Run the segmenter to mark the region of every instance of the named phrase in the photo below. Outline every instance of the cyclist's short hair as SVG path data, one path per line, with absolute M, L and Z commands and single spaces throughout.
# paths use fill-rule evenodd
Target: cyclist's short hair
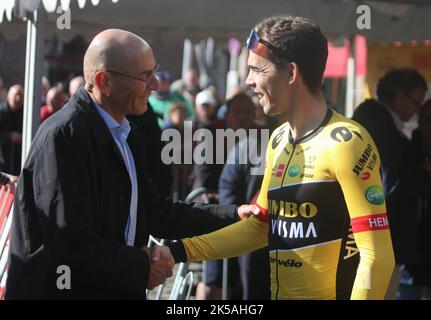
M 255 26 L 255 30 L 258 35 L 274 46 L 282 50 L 287 55 L 282 55 L 269 49 L 269 57 L 278 69 L 283 69 L 288 62 L 295 62 L 298 66 L 300 75 L 302 76 L 304 83 L 311 92 L 316 93 L 321 90 L 321 84 L 326 64 L 328 54 L 327 39 L 322 33 L 320 27 L 317 22 L 302 17 L 282 16 L 274 16 L 263 20 Z

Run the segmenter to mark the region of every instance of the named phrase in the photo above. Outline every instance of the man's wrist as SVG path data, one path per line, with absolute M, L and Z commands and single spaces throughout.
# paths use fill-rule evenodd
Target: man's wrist
M 171 253 L 175 260 L 175 262 L 187 262 L 187 254 L 184 246 L 182 241 L 181 240 L 177 240 L 179 241 L 171 242 L 167 243 L 166 246 L 168 246 L 171 251 Z

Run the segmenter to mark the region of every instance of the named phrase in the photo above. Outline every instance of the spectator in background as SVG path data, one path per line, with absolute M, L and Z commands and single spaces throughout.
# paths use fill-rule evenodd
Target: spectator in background
M 182 134 L 184 130 L 184 122 L 186 115 L 186 108 L 184 104 L 180 103 L 173 103 L 170 107 L 168 113 L 168 117 L 166 118 L 164 123 L 161 129 L 163 130 L 173 128 L 179 130 Z
M 46 104 L 46 96 L 48 92 L 51 87 L 50 81 L 49 81 L 47 77 L 43 76 L 42 79 L 42 86 L 41 91 L 42 89 L 41 100 L 41 106 L 47 105 Z
M 6 185 L 12 183 L 12 182 L 8 175 L 0 171 L 0 185 Z
M 175 201 L 179 199 L 183 200 L 185 199 L 190 190 L 189 177 L 193 168 L 191 164 L 187 164 L 183 163 L 179 164 L 174 162 L 171 166 L 172 173 L 170 182 L 173 184 L 168 183 L 171 188 L 170 193 Z M 170 106 L 168 114 L 168 118 L 166 118 L 163 126 L 162 127 L 162 131 L 167 129 L 171 129 L 178 130 L 181 137 L 181 141 L 184 141 L 184 122 L 186 114 L 186 108 L 184 104 L 175 102 Z M 182 142 L 181 144 L 176 146 L 176 147 L 180 148 L 181 154 L 181 159 L 184 159 L 184 145 Z
M 0 132 L 1 154 L 1 171 L 14 175 L 19 175 L 21 167 L 21 147 L 22 137 L 23 115 L 23 110 L 24 90 L 22 86 L 18 84 L 15 84 L 8 90 L 7 101 L 0 104 Z
M 215 129 L 223 129 L 225 126 L 224 122 L 215 118 L 215 114 L 217 103 L 217 101 L 212 92 L 208 90 L 203 90 L 196 96 L 196 113 L 191 118 L 193 128 L 194 132 L 198 129 L 207 129 L 212 132 L 215 138 Z M 218 189 L 218 181 L 223 166 L 223 164 L 203 164 L 199 165 L 195 164 L 193 166 L 192 181 L 193 179 L 193 190 L 202 187 L 215 191 Z M 213 155 L 216 155 L 215 142 L 213 145 Z M 198 137 L 197 141 L 201 141 L 203 137 Z M 206 140 L 200 143 L 208 143 Z M 210 200 L 206 199 L 203 200 Z
M 47 104 L 43 106 L 40 110 L 40 118 L 41 122 L 45 121 L 46 119 L 59 110 L 60 110 L 66 101 L 66 98 L 64 92 L 60 89 L 56 87 L 50 88 L 46 96 L 46 100 Z
M 188 69 L 185 75 L 184 83 L 185 87 L 185 90 L 188 90 L 193 89 L 191 90 L 200 92 L 199 80 L 199 76 L 198 72 L 195 68 L 192 68 Z
M 393 69 L 388 72 L 378 81 L 377 90 L 377 99 L 369 99 L 358 106 L 353 115 L 353 119 L 365 127 L 371 135 L 375 142 L 381 157 L 381 169 L 384 192 L 387 202 L 387 210 L 396 263 L 396 267 L 387 294 L 386 299 L 395 299 L 398 290 L 400 274 L 400 265 L 414 264 L 417 257 L 417 236 L 416 227 L 417 197 L 421 183 L 420 176 L 411 158 L 411 147 L 410 142 L 403 132 L 403 123 L 409 121 L 413 115 L 419 112 L 427 90 L 427 84 L 423 76 L 413 69 Z
M 154 185 L 162 196 L 166 197 L 170 196 L 172 180 L 170 165 L 163 164 L 160 154 L 165 143 L 161 139 L 161 130 L 158 124 L 158 119 L 150 103 L 148 103 L 146 112 L 141 115 L 127 115 L 127 119 L 133 124 L 134 128 L 139 134 L 139 143 L 147 153 L 146 160 L 146 166 L 148 175 L 153 181 Z
M 228 89 L 226 97 L 227 97 L 227 100 L 229 100 L 235 95 L 241 92 L 242 90 L 240 85 L 236 85 L 229 88 Z M 226 103 L 224 103 L 218 108 L 217 113 L 217 118 L 220 119 L 225 119 L 225 115 L 227 110 L 227 106 Z
M 197 94 L 196 99 L 196 112 L 191 118 L 193 129 L 195 131 L 199 129 L 206 129 L 210 131 L 215 138 L 216 129 L 225 128 L 225 124 L 223 120 L 216 119 L 216 108 L 218 104 L 217 100 L 212 91 L 205 89 Z M 192 190 L 200 188 L 206 188 L 209 192 L 202 195 L 202 200 L 205 202 L 216 203 L 218 200 L 218 184 L 223 165 L 215 163 L 210 164 L 208 163 L 199 164 L 194 163 L 191 176 L 192 184 Z M 196 290 L 196 299 L 201 300 L 205 299 L 210 300 L 214 300 L 221 299 L 222 295 L 221 286 L 222 279 L 221 275 L 222 261 L 208 261 L 206 269 L 205 282 L 198 283 Z M 216 143 L 211 146 L 213 149 L 213 156 L 217 154 Z M 209 143 L 206 140 L 198 143 Z M 230 272 L 232 276 L 236 272 Z M 230 267 L 234 266 L 231 262 Z
M 252 168 L 260 166 L 260 162 L 255 160 L 262 158 L 258 155 L 252 154 L 257 157 L 251 161 L 249 152 L 253 150 L 260 150 L 260 136 L 256 138 L 248 135 L 246 139 L 237 142 L 234 149 L 229 152 L 226 163 L 223 168 L 219 182 L 219 204 L 254 203 L 261 184 L 263 175 L 257 175 L 252 173 Z M 270 299 L 270 273 L 268 249 L 269 248 L 265 247 L 231 260 L 238 260 L 242 289 L 242 300 L 248 300 L 262 299 L 266 300 Z M 243 92 L 239 92 L 232 97 L 227 101 L 226 126 L 234 130 L 243 129 L 247 130 L 255 127 L 254 121 L 255 115 L 255 106 L 251 98 Z M 241 155 L 245 155 L 246 163 L 241 163 L 240 160 Z M 221 278 L 221 260 L 218 260 L 219 268 Z
M 184 98 L 182 94 L 170 91 L 172 78 L 169 72 L 165 71 L 161 71 L 157 72 L 157 76 L 160 82 L 160 87 L 158 91 L 151 94 L 149 101 L 154 111 L 158 117 L 158 122 L 159 126 L 162 126 L 165 118 L 167 117 L 169 108 L 172 103 L 176 102 L 183 103 L 186 107 L 186 116 L 188 117 L 194 114 L 194 110 L 193 107 L 188 100 Z
M 192 106 L 196 105 L 195 104 L 196 95 L 201 91 L 199 84 L 199 75 L 198 71 L 194 68 L 189 68 L 186 72 L 183 79 L 179 79 L 173 82 L 171 87 L 171 91 L 176 92 L 181 94 L 189 101 Z
M 224 125 L 223 122 L 216 119 L 216 110 L 218 103 L 217 99 L 211 91 L 206 89 L 199 93 L 196 97 L 196 107 L 195 114 L 190 118 L 192 122 L 193 128 L 194 130 L 202 128 L 207 128 L 212 129 L 214 126 L 218 128 L 222 127 Z
M 431 300 L 431 237 L 430 233 L 431 227 L 431 132 L 431 99 L 425 102 L 419 114 L 419 127 L 413 131 L 412 138 L 412 146 L 414 162 L 420 169 L 426 181 L 421 187 L 420 193 L 418 195 L 420 204 L 416 223 L 418 234 L 419 258 L 415 264 L 408 266 L 408 270 L 412 278 L 412 285 L 409 286 L 401 284 L 400 286 L 405 288 L 401 292 L 408 290 L 410 298 Z
M 2 79 L 0 76 L 0 103 L 2 103 L 6 101 L 6 97 L 7 95 L 5 91 L 4 84 Z
M 85 84 L 85 80 L 83 76 L 79 75 L 81 76 L 77 76 L 72 79 L 69 84 L 69 96 L 71 97 L 79 88 Z
M 230 151 L 227 161 L 223 168 L 219 183 L 219 204 L 248 203 L 255 203 L 262 182 L 263 174 L 258 175 L 251 170 L 259 166 L 263 155 L 253 154 L 254 159 L 250 158 L 250 152 L 260 150 L 261 140 L 259 134 L 256 138 L 247 134 L 247 139 L 240 141 L 235 145 L 235 149 Z M 270 300 L 270 272 L 268 248 L 266 247 L 238 257 L 238 259 L 243 293 L 242 300 Z M 227 112 L 226 117 L 227 127 L 231 128 L 235 130 L 242 128 L 247 130 L 256 126 L 255 122 L 256 106 L 252 99 L 244 93 L 240 92 L 232 97 L 227 103 Z M 245 155 L 246 163 L 240 163 L 241 155 Z

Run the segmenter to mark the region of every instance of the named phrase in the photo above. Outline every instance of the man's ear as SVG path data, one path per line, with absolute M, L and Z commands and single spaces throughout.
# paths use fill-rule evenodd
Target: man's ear
M 95 73 L 93 80 L 95 84 L 96 85 L 103 96 L 109 97 L 111 93 L 111 84 L 110 80 L 106 71 L 99 71 Z
M 288 80 L 289 84 L 293 84 L 297 79 L 299 76 L 299 72 L 298 65 L 294 62 L 292 62 L 287 65 L 287 72 Z

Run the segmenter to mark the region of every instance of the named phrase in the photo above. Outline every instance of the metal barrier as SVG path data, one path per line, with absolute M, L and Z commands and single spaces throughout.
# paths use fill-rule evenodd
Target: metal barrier
M 11 229 L 13 213 L 13 202 L 15 190 L 15 183 L 5 185 L 1 185 L 0 192 L 0 300 L 4 299 L 4 294 L 5 290 L 7 274 L 7 263 L 9 252 L 10 231 Z
M 189 300 L 194 280 L 193 272 L 188 270 L 189 264 L 187 263 L 180 263 L 177 271 L 175 276 L 174 283 L 168 300 Z M 188 194 L 184 201 L 188 203 L 192 202 L 203 194 L 207 193 L 211 193 L 212 191 L 206 188 L 197 188 Z M 160 245 L 167 243 L 165 239 L 158 240 L 151 236 L 149 237 L 148 248 L 154 243 Z M 164 289 L 166 285 L 165 283 L 157 287 L 156 300 L 160 300 Z M 205 277 L 206 263 L 207 262 L 203 262 L 203 277 Z

